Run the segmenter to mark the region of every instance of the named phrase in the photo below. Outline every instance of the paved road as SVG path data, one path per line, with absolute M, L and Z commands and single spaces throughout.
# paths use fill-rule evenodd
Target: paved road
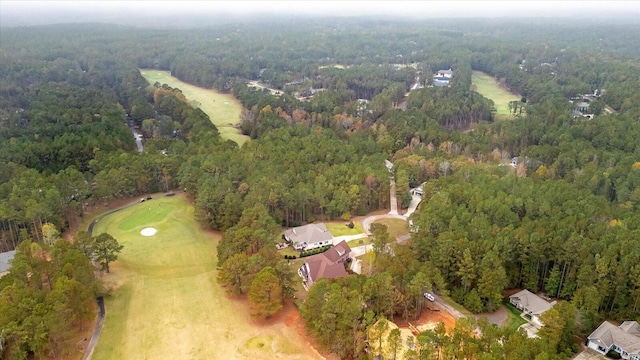
M 98 304 L 99 310 L 99 317 L 95 327 L 90 341 L 84 354 L 82 359 L 85 360 L 91 359 L 95 346 L 97 343 L 104 323 L 105 313 L 104 300 L 102 296 L 96 299 Z
M 412 200 L 407 211 L 404 215 L 404 217 L 408 218 L 411 214 L 415 212 L 422 199 L 422 196 L 420 195 L 413 195 L 412 198 Z
M 396 187 L 395 180 L 391 178 L 390 183 L 390 206 L 391 208 L 388 214 L 391 215 L 398 215 L 397 199 L 396 194 Z
M 368 244 L 370 245 L 364 245 L 352 248 L 350 256 L 353 260 L 352 264 L 351 265 L 351 270 L 355 272 L 356 273 L 361 274 L 362 268 L 361 270 L 362 261 L 355 257 L 363 255 L 367 252 L 372 250 L 372 245 Z
M 440 297 L 438 295 L 434 295 L 434 296 L 436 300 L 435 304 L 448 313 L 457 320 L 457 319 L 464 318 L 467 316 L 465 315 L 448 304 Z
M 141 153 L 143 152 L 142 137 L 142 135 L 137 132 L 133 124 L 133 120 L 130 118 L 128 118 L 128 125 L 132 132 L 133 133 L 137 148 L 138 152 Z

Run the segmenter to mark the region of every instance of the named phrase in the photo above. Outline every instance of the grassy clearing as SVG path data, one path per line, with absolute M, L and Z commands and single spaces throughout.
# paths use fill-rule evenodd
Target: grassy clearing
M 359 246 L 367 245 L 371 244 L 370 238 L 368 237 L 364 237 L 359 239 L 358 239 L 347 242 L 348 246 L 351 248 L 353 248 Z
M 400 219 L 392 218 L 385 218 L 374 221 L 374 223 L 382 224 L 386 225 L 388 229 L 388 233 L 390 234 L 392 238 L 396 238 L 396 237 L 408 234 L 409 232 L 408 222 L 404 220 Z
M 199 103 L 199 108 L 209 116 L 211 120 L 217 127 L 222 137 L 228 139 L 235 141 L 240 146 L 250 138 L 241 134 L 239 130 L 234 127 L 240 122 L 240 115 L 242 107 L 239 101 L 232 94 L 223 94 L 211 89 L 206 89 L 183 82 L 168 73 L 170 72 L 151 69 L 140 69 L 141 73 L 150 84 L 157 82 L 161 84 L 166 84 L 173 88 L 177 88 L 181 90 L 187 99 Z
M 354 222 L 354 226 L 352 229 L 346 226 L 347 222 L 325 222 L 326 227 L 331 233 L 335 237 L 339 236 L 354 235 L 365 233 L 360 223 Z
M 522 325 L 527 322 L 519 315 L 522 313 L 515 308 L 509 303 L 508 299 L 504 299 L 503 302 L 504 307 L 507 309 L 508 316 L 503 325 L 503 329 L 504 328 L 515 331 Z
M 117 262 L 112 263 L 112 273 L 103 278 L 106 286 L 111 289 L 111 295 L 106 298 L 106 322 L 93 356 L 94 360 L 109 359 L 238 359 L 255 358 L 259 359 L 282 358 L 288 359 L 313 358 L 311 350 L 297 345 L 300 340 L 295 330 L 278 323 L 256 326 L 244 307 L 226 297 L 224 290 L 216 282 L 217 275 L 215 249 L 220 236 L 202 231 L 193 218 L 193 209 L 183 196 L 156 198 L 104 217 L 94 228 L 94 233 L 107 232 L 114 236 L 124 247 Z M 252 354 L 245 354 L 243 349 L 249 339 L 263 335 L 272 342 L 257 357 Z M 155 227 L 158 231 L 155 236 L 147 237 L 140 235 L 140 230 L 146 227 Z
M 493 100 L 497 111 L 495 116 L 498 120 L 510 118 L 508 103 L 515 100 L 520 101 L 521 97 L 515 94 L 509 92 L 499 87 L 495 78 L 485 73 L 478 71 L 473 71 L 472 76 L 472 84 L 477 85 L 477 92 L 490 99 Z

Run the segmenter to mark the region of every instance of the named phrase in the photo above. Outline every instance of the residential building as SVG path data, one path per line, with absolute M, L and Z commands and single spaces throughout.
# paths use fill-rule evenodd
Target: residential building
M 291 243 L 296 250 L 309 250 L 332 244 L 333 236 L 324 223 L 320 223 L 318 224 L 310 224 L 290 229 L 284 232 L 285 240 Z
M 302 267 L 298 268 L 298 275 L 302 278 L 305 289 L 309 290 L 313 283 L 322 278 L 338 278 L 348 275 L 345 266 L 350 256 L 351 250 L 346 241 L 342 241 L 323 253 L 307 257 Z
M 540 316 L 555 305 L 556 301 L 550 302 L 525 289 L 515 294 L 510 296 L 510 303 L 523 312 L 533 325 L 540 327 L 544 324 L 540 321 Z
M 624 321 L 621 325 L 617 326 L 608 321 L 604 321 L 588 338 L 588 347 L 593 349 L 603 354 L 607 354 L 609 351 L 613 350 L 619 353 L 623 359 L 634 360 L 640 360 L 640 324 L 636 321 Z

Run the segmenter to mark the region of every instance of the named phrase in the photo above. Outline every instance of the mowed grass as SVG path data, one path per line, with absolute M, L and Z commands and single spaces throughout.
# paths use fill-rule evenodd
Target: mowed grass
M 473 71 L 472 76 L 472 84 L 477 85 L 477 92 L 489 99 L 493 100 L 496 108 L 496 117 L 498 120 L 507 119 L 510 117 L 508 103 L 515 100 L 520 101 L 521 97 L 516 94 L 511 93 L 499 87 L 495 78 L 485 73 L 478 71 Z
M 354 227 L 350 228 L 345 225 L 349 222 L 344 222 L 326 222 L 324 223 L 328 229 L 334 237 L 341 236 L 351 235 L 355 235 L 365 233 L 360 223 L 354 222 Z
M 111 288 L 111 294 L 105 298 L 106 314 L 105 324 L 93 356 L 93 360 L 110 359 L 237 359 L 256 358 L 243 350 L 249 340 L 263 334 L 272 342 L 257 358 L 269 359 L 278 357 L 288 359 L 310 358 L 306 355 L 308 350 L 298 346 L 295 329 L 291 334 L 283 324 L 256 327 L 245 308 L 227 296 L 216 280 L 217 276 L 215 248 L 219 239 L 218 235 L 202 231 L 193 218 L 193 209 L 183 196 L 153 198 L 107 216 L 94 227 L 94 234 L 108 232 L 124 246 L 118 260 L 111 264 L 111 273 L 102 278 L 107 288 Z M 139 233 L 145 227 L 155 227 L 158 231 L 155 236 L 145 237 Z
M 374 223 L 383 224 L 387 226 L 387 230 L 389 234 L 392 238 L 396 238 L 396 237 L 408 234 L 409 232 L 408 222 L 404 220 L 400 219 L 392 218 L 383 218 L 375 221 Z
M 504 328 L 514 331 L 518 329 L 522 325 L 527 322 L 520 316 L 521 312 L 511 305 L 508 299 L 503 299 L 503 305 L 507 310 L 508 316 L 503 325 L 503 329 Z
M 207 89 L 183 82 L 177 78 L 168 74 L 170 72 L 151 69 L 140 69 L 141 73 L 150 84 L 157 82 L 161 84 L 166 84 L 171 87 L 180 89 L 188 100 L 199 102 L 199 108 L 209 116 L 211 120 L 217 127 L 222 137 L 236 142 L 240 146 L 250 138 L 241 134 L 240 130 L 234 127 L 239 123 L 242 106 L 238 100 L 231 94 L 223 94 L 211 89 Z

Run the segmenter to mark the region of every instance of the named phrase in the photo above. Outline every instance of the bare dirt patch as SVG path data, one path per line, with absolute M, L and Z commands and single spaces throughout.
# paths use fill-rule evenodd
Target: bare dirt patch
M 258 335 L 253 337 L 246 341 L 240 351 L 243 355 L 261 358 L 266 355 L 271 354 L 275 354 L 277 358 L 292 359 L 332 359 L 329 355 L 320 353 L 317 349 L 317 345 L 304 329 L 304 323 L 295 305 L 290 301 L 286 301 L 282 310 L 267 320 L 264 316 L 251 319 L 252 327 L 257 330 Z M 249 314 L 249 304 L 245 297 L 244 298 L 230 300 Z M 299 341 L 291 341 L 296 338 Z
M 405 321 L 399 318 L 393 320 L 401 330 L 410 328 L 409 323 L 421 331 L 432 329 L 440 322 L 444 323 L 447 332 L 451 331 L 455 326 L 455 319 L 446 312 L 438 309 L 431 309 L 427 310 L 424 310 L 421 315 L 417 320 L 413 320 Z

